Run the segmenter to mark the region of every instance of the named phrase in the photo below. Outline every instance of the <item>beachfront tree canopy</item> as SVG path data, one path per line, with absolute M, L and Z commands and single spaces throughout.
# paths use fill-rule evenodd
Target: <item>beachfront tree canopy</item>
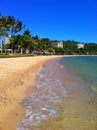
M 13 16 L 4 16 L 0 14 L 0 32 L 5 32 L 9 34 L 9 35 L 13 35 L 21 31 L 23 27 L 22 23 L 23 22 L 19 20 L 14 18 Z
M 51 41 L 49 38 L 39 38 L 39 36 L 38 35 L 34 36 L 31 35 L 31 31 L 27 30 L 25 30 L 25 25 L 23 25 L 22 21 L 19 20 L 14 18 L 13 16 L 2 16 L 4 15 L 0 14 L 0 36 L 6 36 L 11 35 L 10 42 L 8 45 L 4 45 L 3 49 L 4 48 L 12 49 L 12 52 L 17 52 L 22 54 L 23 53 L 32 53 L 34 52 L 38 54 L 66 54 L 70 55 L 75 54 L 97 54 L 97 44 L 95 43 L 82 43 L 84 44 L 84 48 L 79 48 L 78 49 L 77 44 L 81 42 L 70 40 L 63 41 L 63 48 L 57 47 L 55 47 L 51 44 L 53 43 L 60 42 L 56 40 Z

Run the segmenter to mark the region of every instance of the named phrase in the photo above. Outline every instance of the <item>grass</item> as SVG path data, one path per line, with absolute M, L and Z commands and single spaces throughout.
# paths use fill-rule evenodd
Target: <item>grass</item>
M 30 54 L 19 54 L 15 53 L 12 53 L 8 54 L 0 54 L 0 58 L 11 58 L 20 57 L 24 57 L 33 56 Z

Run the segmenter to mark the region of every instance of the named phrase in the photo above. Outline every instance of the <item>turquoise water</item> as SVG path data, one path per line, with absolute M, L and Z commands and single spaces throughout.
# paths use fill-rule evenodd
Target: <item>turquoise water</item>
M 97 80 L 96 82 L 97 76 L 97 57 L 79 57 L 75 56 L 77 57 L 72 57 L 58 58 L 47 62 L 42 66 L 41 71 L 37 74 L 34 86 L 31 88 L 35 87 L 35 91 L 23 99 L 21 100 L 20 105 L 25 108 L 25 118 L 21 120 L 23 121 L 17 123 L 17 130 L 97 130 L 97 94 L 94 92 L 97 92 Z M 62 63 L 59 62 L 62 61 Z
M 63 64 L 67 67 L 72 71 L 73 71 L 84 80 L 88 83 L 89 83 L 90 87 L 94 90 L 93 91 L 97 92 L 97 56 L 75 56 L 73 57 L 67 57 L 63 58 L 62 63 L 63 61 Z

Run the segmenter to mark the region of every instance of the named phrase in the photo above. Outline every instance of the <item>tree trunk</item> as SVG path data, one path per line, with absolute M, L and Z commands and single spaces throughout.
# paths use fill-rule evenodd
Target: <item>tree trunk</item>
M 1 41 L 1 55 L 2 53 L 2 39 Z
M 23 49 L 21 47 L 21 54 L 23 54 Z

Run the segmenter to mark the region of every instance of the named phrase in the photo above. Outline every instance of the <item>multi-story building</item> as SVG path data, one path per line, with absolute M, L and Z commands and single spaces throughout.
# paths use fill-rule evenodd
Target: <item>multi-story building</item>
M 2 43 L 2 37 L 0 35 L 0 47 Z
M 0 46 L 5 45 L 10 43 L 10 38 L 5 36 L 0 36 Z
M 60 42 L 56 42 L 52 43 L 52 46 L 55 47 L 59 47 L 63 48 L 63 42 L 61 40 Z
M 5 45 L 10 43 L 10 38 L 9 37 L 5 37 L 4 39 L 4 43 Z
M 1 47 L 4 43 L 4 36 L 0 36 L 0 45 Z
M 5 36 L 0 36 L 0 53 L 4 52 L 4 50 L 7 52 L 11 52 L 12 49 L 4 49 L 3 46 L 5 46 L 5 45 L 10 43 L 10 38 Z
M 84 48 L 84 44 L 80 43 L 77 44 L 78 49 L 83 48 Z

